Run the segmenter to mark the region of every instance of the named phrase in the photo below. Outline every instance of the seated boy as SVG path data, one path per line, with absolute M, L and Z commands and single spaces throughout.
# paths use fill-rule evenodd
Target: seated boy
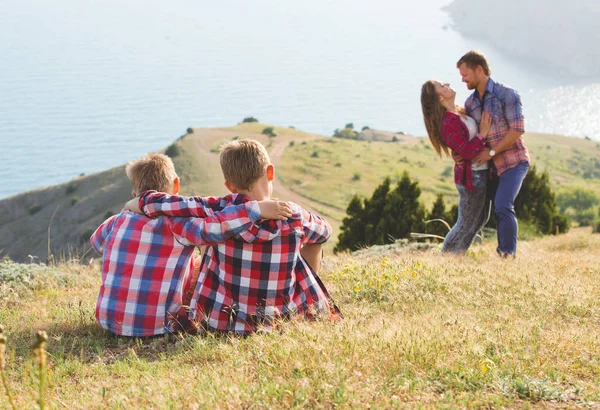
M 262 218 L 286 218 L 291 214 L 289 204 L 272 201 L 258 203 L 254 201 L 239 205 L 223 208 L 221 212 L 213 214 L 212 210 L 200 207 L 196 208 L 198 218 L 170 218 L 164 217 L 153 219 L 126 211 L 108 218 L 91 236 L 90 241 L 95 250 L 102 254 L 102 283 L 96 306 L 96 318 L 101 327 L 119 335 L 141 337 L 161 334 L 174 330 L 182 304 L 185 284 L 190 274 L 195 245 L 215 244 L 249 231 L 255 234 L 261 231 L 253 223 Z M 179 189 L 179 180 L 170 157 L 159 154 L 151 154 L 131 162 L 126 166 L 126 172 L 131 182 L 134 197 L 149 189 L 176 194 Z
M 331 227 L 325 219 L 312 214 L 295 204 L 291 204 L 293 215 L 285 221 L 266 221 L 259 224 L 262 229 L 256 237 L 276 235 L 271 241 L 243 241 L 236 238 L 208 247 L 202 261 L 199 277 L 190 306 L 193 317 L 207 329 L 245 334 L 255 331 L 259 326 L 270 327 L 274 319 L 290 317 L 297 314 L 310 318 L 317 313 L 335 314 L 339 313 L 318 277 L 301 256 L 301 250 L 305 245 L 325 243 L 331 235 Z M 253 200 L 267 200 L 271 198 L 274 168 L 264 147 L 259 142 L 252 140 L 241 140 L 228 143 L 221 148 L 220 161 L 225 180 L 225 186 L 234 194 L 221 199 L 220 207 L 243 204 Z M 126 205 L 139 212 L 138 204 L 147 216 L 195 216 L 203 209 L 198 199 L 160 193 L 147 192 L 141 195 L 137 204 L 132 200 Z

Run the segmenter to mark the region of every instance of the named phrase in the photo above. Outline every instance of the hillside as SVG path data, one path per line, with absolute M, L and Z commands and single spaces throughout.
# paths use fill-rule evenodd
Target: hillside
M 424 201 L 429 205 L 437 193 L 443 193 L 450 202 L 457 201 L 450 160 L 436 157 L 427 140 L 410 136 L 398 136 L 398 142 L 340 140 L 308 133 L 286 127 L 274 127 L 278 134 L 270 143 L 267 137 L 259 133 L 266 125 L 255 123 L 223 128 L 199 128 L 175 141 L 180 148 L 180 155 L 173 159 L 182 181 L 182 194 L 217 195 L 226 193 L 218 161 L 218 148 L 221 143 L 234 138 L 255 138 L 267 145 L 276 168 L 275 195 L 282 199 L 292 200 L 328 218 L 332 224 L 336 235 L 349 200 L 354 194 L 369 195 L 385 176 L 397 177 L 405 170 L 420 181 Z M 131 196 L 129 183 L 124 172 L 124 165 L 101 173 L 80 177 L 64 184 L 28 192 L 0 201 L 0 255 L 8 255 L 16 261 L 28 261 L 28 254 L 45 261 L 49 250 L 57 257 L 86 254 L 89 250 L 88 239 L 93 230 L 109 215 L 116 213 Z M 580 185 L 600 191 L 600 144 L 585 140 L 542 134 L 528 133 L 525 138 L 539 171 L 547 168 L 556 187 Z
M 600 236 L 578 229 L 562 236 L 520 242 L 517 260 L 496 258 L 493 241 L 474 246 L 464 258 L 442 257 L 436 248 L 423 251 L 381 247 L 352 255 L 327 256 L 321 277 L 346 317 L 338 323 L 297 321 L 282 324 L 278 331 L 239 338 L 214 335 L 140 339 L 113 337 L 95 324 L 94 311 L 100 280 L 98 265 L 65 264 L 54 266 L 19 264 L 0 260 L 0 320 L 7 338 L 6 375 L 18 409 L 34 408 L 39 389 L 31 348 L 37 329 L 48 331 L 48 379 L 45 396 L 47 408 L 92 409 L 306 408 L 447 409 L 535 409 L 598 408 L 600 404 L 600 339 L 600 303 L 598 296 Z M 0 385 L 0 409 L 10 408 Z

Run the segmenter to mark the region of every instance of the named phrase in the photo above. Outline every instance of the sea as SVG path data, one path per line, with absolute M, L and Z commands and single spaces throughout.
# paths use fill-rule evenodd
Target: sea
M 105 170 L 170 144 L 189 127 L 217 127 L 234 125 L 251 115 L 263 122 L 326 135 L 352 121 L 354 125 L 424 136 L 419 97 L 422 83 L 432 77 L 451 84 L 457 91 L 459 103 L 469 95 L 455 68 L 456 60 L 469 49 L 483 50 L 490 62 L 495 80 L 518 89 L 523 99 L 527 130 L 600 140 L 600 80 L 581 80 L 546 68 L 538 69 L 501 52 L 482 39 L 461 37 L 452 27 L 452 23 L 442 8 L 451 0 L 306 0 L 294 2 L 278 0 L 163 1 L 153 0 L 1 0 L 0 5 L 0 199 L 22 192 L 68 181 L 80 175 Z

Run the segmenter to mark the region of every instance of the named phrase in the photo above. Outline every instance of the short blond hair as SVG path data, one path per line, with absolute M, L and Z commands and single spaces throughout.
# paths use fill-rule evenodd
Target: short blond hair
M 264 146 L 259 141 L 246 139 L 248 140 L 238 140 L 226 143 L 221 146 L 220 155 L 220 163 L 224 177 L 228 181 L 234 185 L 237 189 L 244 190 L 250 190 L 259 178 L 265 175 L 267 167 L 271 164 L 269 156 Z
M 148 190 L 153 190 L 165 192 L 171 189 L 176 178 L 178 178 L 174 165 L 170 157 L 162 154 L 152 153 L 130 162 L 126 166 L 126 173 L 131 182 L 133 191 L 138 195 L 142 192 Z

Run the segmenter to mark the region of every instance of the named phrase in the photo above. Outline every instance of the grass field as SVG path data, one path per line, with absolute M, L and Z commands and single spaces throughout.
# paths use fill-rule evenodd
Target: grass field
M 411 177 L 419 181 L 423 202 L 430 207 L 438 193 L 442 193 L 450 203 L 456 202 L 458 197 L 453 180 L 453 162 L 448 158 L 440 159 L 432 149 L 427 138 L 417 138 L 406 136 L 398 136 L 399 142 L 374 142 L 327 138 L 316 139 L 308 141 L 297 141 L 286 149 L 278 168 L 280 177 L 291 190 L 314 200 L 326 202 L 339 209 L 343 215 L 350 200 L 355 193 L 367 198 L 386 176 L 390 176 L 394 182 L 407 170 Z M 525 139 L 533 163 L 539 172 L 547 170 L 555 190 L 567 187 L 579 186 L 600 192 L 600 178 L 593 175 L 600 175 L 600 143 L 585 140 L 545 134 L 527 133 Z
M 46 408 L 92 409 L 187 408 L 414 408 L 567 408 L 600 406 L 600 263 L 600 235 L 591 235 L 588 230 L 577 229 L 566 235 L 521 243 L 516 261 L 496 258 L 493 240 L 472 249 L 465 258 L 440 257 L 436 248 L 418 251 L 401 248 L 374 248 L 351 255 L 326 256 L 322 278 L 346 316 L 340 323 L 298 321 L 281 325 L 279 331 L 242 338 L 217 336 L 158 338 L 146 340 L 112 337 L 97 327 L 93 317 L 100 276 L 98 267 L 64 262 L 54 267 L 0 261 L 0 321 L 7 337 L 6 374 L 18 408 L 34 408 L 37 397 L 37 376 L 30 347 L 37 329 L 48 331 L 49 371 L 46 392 Z M 0 388 L 0 409 L 10 408 L 4 390 Z

